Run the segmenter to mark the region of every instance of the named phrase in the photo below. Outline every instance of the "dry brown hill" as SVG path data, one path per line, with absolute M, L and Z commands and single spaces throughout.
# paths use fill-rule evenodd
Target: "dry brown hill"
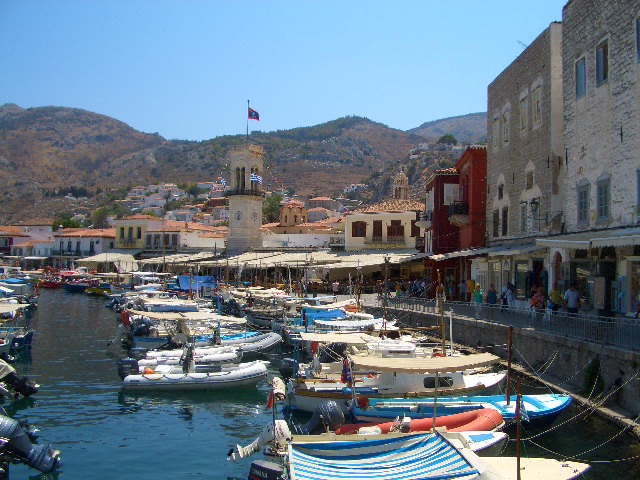
M 227 175 L 227 153 L 230 147 L 246 141 L 246 136 L 224 136 L 201 142 L 169 141 L 156 134 L 142 133 L 115 119 L 83 110 L 59 107 L 42 107 L 23 109 L 14 104 L 0 105 L 0 180 L 3 186 L 3 206 L 0 210 L 0 224 L 15 222 L 25 218 L 53 216 L 61 210 L 75 212 L 79 205 L 63 200 L 67 191 L 89 197 L 86 211 L 112 200 L 132 186 L 166 182 L 187 184 L 215 179 Z M 272 186 L 284 184 L 301 195 L 338 195 L 348 184 L 361 182 L 407 159 L 409 150 L 424 140 L 419 137 L 360 117 L 346 117 L 315 126 L 267 133 L 253 132 L 251 141 L 264 147 L 266 153 L 264 183 Z
M 409 130 L 406 132 L 422 136 L 429 141 L 436 141 L 443 135 L 450 133 L 461 143 L 468 143 L 485 142 L 487 135 L 487 127 L 486 112 L 480 112 L 460 116 L 445 118 L 424 123 L 418 127 Z

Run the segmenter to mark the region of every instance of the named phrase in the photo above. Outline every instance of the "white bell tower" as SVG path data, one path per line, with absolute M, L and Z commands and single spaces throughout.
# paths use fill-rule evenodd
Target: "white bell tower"
M 262 246 L 261 226 L 262 222 L 262 204 L 265 193 L 262 187 L 263 163 L 264 150 L 260 146 L 250 145 L 243 145 L 237 147 L 230 152 L 230 162 L 231 188 L 226 192 L 229 202 L 229 226 L 226 244 L 227 255 L 237 255 Z

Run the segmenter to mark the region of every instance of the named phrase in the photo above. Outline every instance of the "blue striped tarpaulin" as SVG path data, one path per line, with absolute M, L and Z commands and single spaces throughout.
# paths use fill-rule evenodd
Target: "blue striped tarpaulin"
M 479 477 L 479 471 L 441 435 L 428 433 L 400 437 L 352 441 L 317 443 L 293 443 L 289 445 L 288 455 L 291 480 L 305 480 L 360 479 L 373 480 L 392 479 L 396 480 L 447 479 L 461 479 L 470 480 Z

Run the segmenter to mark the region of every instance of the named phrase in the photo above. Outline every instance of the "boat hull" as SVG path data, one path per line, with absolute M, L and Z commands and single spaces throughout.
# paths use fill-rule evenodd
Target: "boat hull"
M 256 361 L 251 363 L 238 365 L 237 368 L 225 370 L 218 372 L 175 374 L 164 374 L 130 375 L 126 376 L 123 381 L 123 390 L 143 392 L 150 391 L 197 391 L 229 389 L 254 386 L 267 377 L 267 369 L 264 363 Z

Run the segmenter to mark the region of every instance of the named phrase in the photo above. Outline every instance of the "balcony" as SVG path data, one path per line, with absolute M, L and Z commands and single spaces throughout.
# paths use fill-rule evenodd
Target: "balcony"
M 405 244 L 405 239 L 404 235 L 389 235 L 385 238 L 381 236 L 374 236 L 370 239 L 364 239 L 364 243 L 368 245 L 375 244 L 381 244 L 385 245 L 394 244 Z
M 425 250 L 425 240 L 424 236 L 417 236 L 416 239 L 415 245 L 415 249 L 419 252 L 424 252 Z
M 449 205 L 448 216 L 449 222 L 453 225 L 457 227 L 466 227 L 469 223 L 469 206 L 467 202 L 454 201 L 454 204 Z
M 345 247 L 345 237 L 343 236 L 333 236 L 329 238 L 329 246 L 331 250 L 338 251 L 344 251 Z
M 432 224 L 432 213 L 434 213 L 431 210 L 422 212 L 421 213 L 419 220 L 416 222 L 416 226 L 420 228 L 426 229 L 431 228 Z
M 120 246 L 125 247 L 134 247 L 137 245 L 138 241 L 137 239 L 131 238 L 120 238 L 118 242 Z
M 225 196 L 229 197 L 230 196 L 242 195 L 255 196 L 265 197 L 265 192 L 260 189 L 261 190 L 255 189 L 236 189 L 234 190 L 228 190 L 225 192 Z

